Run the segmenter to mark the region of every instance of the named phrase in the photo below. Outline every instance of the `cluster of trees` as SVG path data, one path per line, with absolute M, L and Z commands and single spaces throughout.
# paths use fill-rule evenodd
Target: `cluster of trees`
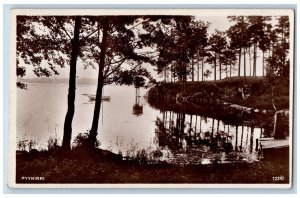
M 261 53 L 261 61 L 262 76 L 265 76 L 267 71 L 269 75 L 280 76 L 286 78 L 289 74 L 289 20 L 288 16 L 280 16 L 276 17 L 266 16 L 228 16 L 228 20 L 234 24 L 228 30 L 224 31 L 215 30 L 209 37 L 207 31 L 210 23 L 197 22 L 188 26 L 196 29 L 195 34 L 189 33 L 190 36 L 184 37 L 187 30 L 178 32 L 174 35 L 175 40 L 167 41 L 163 43 L 164 47 L 171 45 L 173 50 L 178 52 L 175 62 L 171 62 L 164 66 L 165 70 L 169 70 L 170 78 L 166 76 L 167 71 L 164 71 L 165 78 L 172 82 L 172 76 L 173 80 L 177 76 L 179 80 L 185 80 L 188 76 L 193 82 L 197 73 L 197 81 L 200 81 L 199 75 L 202 81 L 213 73 L 214 75 L 214 80 L 222 79 L 222 72 L 227 77 L 231 77 L 237 69 L 237 76 L 257 76 L 257 69 L 259 50 Z M 183 62 L 178 60 L 182 53 L 188 56 Z M 205 64 L 211 64 L 212 72 L 209 67 L 205 72 Z M 181 40 L 180 46 L 176 42 L 177 38 Z M 180 49 L 184 50 L 188 45 L 188 51 L 182 52 Z M 159 72 L 163 71 L 161 68 Z M 201 67 L 201 73 L 199 69 Z
M 219 67 L 219 76 L 221 80 L 221 72 L 232 73 L 238 59 L 238 75 L 240 76 L 242 54 L 244 58 L 244 76 L 246 76 L 246 52 L 253 48 L 253 75 L 256 75 L 256 65 L 257 49 L 261 50 L 263 55 L 268 52 L 268 56 L 263 62 L 267 61 L 268 71 L 277 76 L 289 75 L 289 62 L 288 58 L 289 48 L 289 24 L 288 17 L 278 17 L 278 24 L 274 27 L 269 23 L 272 17 L 248 16 L 229 16 L 230 20 L 236 23 L 225 32 L 217 31 L 209 37 L 207 31 L 209 24 L 189 16 L 157 16 L 17 16 L 17 76 L 22 77 L 26 75 L 26 70 L 30 64 L 37 77 L 56 75 L 60 74 L 58 67 L 70 66 L 68 98 L 68 107 L 64 124 L 64 133 L 62 147 L 67 150 L 71 148 L 70 144 L 72 131 L 72 122 L 75 111 L 76 75 L 77 63 L 81 62 L 84 67 L 93 67 L 98 69 L 98 79 L 93 119 L 89 136 L 89 144 L 94 148 L 96 140 L 103 87 L 108 84 L 133 84 L 137 87 L 146 85 L 146 78 L 149 83 L 155 83 L 155 79 L 151 77 L 150 72 L 144 66 L 155 65 L 158 74 L 163 74 L 165 80 L 180 81 L 184 84 L 190 75 L 193 82 L 197 73 L 197 80 L 203 80 L 212 73 L 209 69 L 204 70 L 205 63 L 211 64 L 214 69 L 214 79 L 217 80 L 217 67 Z M 18 81 L 17 86 L 24 88 L 24 84 Z
M 68 98 L 68 109 L 65 117 L 63 142 L 62 145 L 63 149 L 69 150 L 72 131 L 72 122 L 75 111 L 76 75 L 77 64 L 80 60 L 85 67 L 91 66 L 98 69 L 98 79 L 93 119 L 89 136 L 89 143 L 91 147 L 95 146 L 97 133 L 103 86 L 113 83 L 122 84 L 135 84 L 135 86 L 143 86 L 147 77 L 151 83 L 153 80 L 150 74 L 146 69 L 142 68 L 142 63 L 148 63 L 154 65 L 159 65 L 157 58 L 159 50 L 153 50 L 153 48 L 162 48 L 160 45 L 166 37 L 170 29 L 180 28 L 183 29 L 191 23 L 192 17 L 186 16 L 178 17 L 172 16 L 79 16 L 17 16 L 17 76 L 21 77 L 25 76 L 28 66 L 32 67 L 37 77 L 44 76 L 48 77 L 54 74 L 58 75 L 59 71 L 58 67 L 70 66 Z M 17 86 L 23 87 L 22 83 L 18 81 Z M 172 38 L 170 34 L 168 38 Z

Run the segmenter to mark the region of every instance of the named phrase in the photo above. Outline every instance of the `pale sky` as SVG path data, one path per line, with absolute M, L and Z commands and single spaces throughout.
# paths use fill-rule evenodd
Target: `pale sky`
M 199 20 L 206 22 L 210 22 L 211 23 L 208 29 L 208 33 L 209 35 L 213 33 L 217 28 L 220 31 L 225 31 L 229 29 L 229 28 L 233 23 L 228 21 L 227 16 L 197 16 L 196 19 Z

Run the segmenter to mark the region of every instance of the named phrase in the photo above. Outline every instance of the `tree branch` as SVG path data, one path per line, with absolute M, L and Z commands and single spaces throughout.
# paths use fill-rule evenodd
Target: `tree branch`
M 120 68 L 122 64 L 126 61 L 127 57 L 124 57 L 122 61 L 110 72 L 108 74 L 109 68 L 109 66 L 105 73 L 104 78 L 106 78 L 113 74 L 116 70 Z
M 62 29 L 66 34 L 69 38 L 71 41 L 72 39 L 72 38 L 68 33 L 63 25 L 61 25 Z

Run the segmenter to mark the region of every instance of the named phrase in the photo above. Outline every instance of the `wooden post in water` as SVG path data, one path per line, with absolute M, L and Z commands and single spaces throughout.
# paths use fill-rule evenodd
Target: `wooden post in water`
M 256 146 L 255 151 L 258 151 L 258 147 L 259 143 L 258 142 L 258 138 L 256 138 Z

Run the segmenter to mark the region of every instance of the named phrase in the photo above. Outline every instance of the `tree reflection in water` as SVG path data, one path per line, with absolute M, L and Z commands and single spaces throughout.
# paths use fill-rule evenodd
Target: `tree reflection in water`
M 157 117 L 155 122 L 156 126 L 155 132 L 156 138 L 156 142 L 160 150 L 169 153 L 169 157 L 164 159 L 169 162 L 179 164 L 195 164 L 218 163 L 228 163 L 240 161 L 252 162 L 258 160 L 259 147 L 257 139 L 265 135 L 269 132 L 270 126 L 266 123 L 271 119 L 267 116 L 263 119 L 257 115 L 250 115 L 240 112 L 224 111 L 224 109 L 205 107 L 198 109 L 192 106 L 177 104 L 173 109 L 167 106 L 161 109 L 161 116 Z
M 140 92 L 139 88 L 136 88 L 135 100 L 135 104 L 133 105 L 133 109 L 132 114 L 137 116 L 141 116 L 143 113 L 143 107 L 140 103 L 140 99 L 141 95 L 140 97 Z

